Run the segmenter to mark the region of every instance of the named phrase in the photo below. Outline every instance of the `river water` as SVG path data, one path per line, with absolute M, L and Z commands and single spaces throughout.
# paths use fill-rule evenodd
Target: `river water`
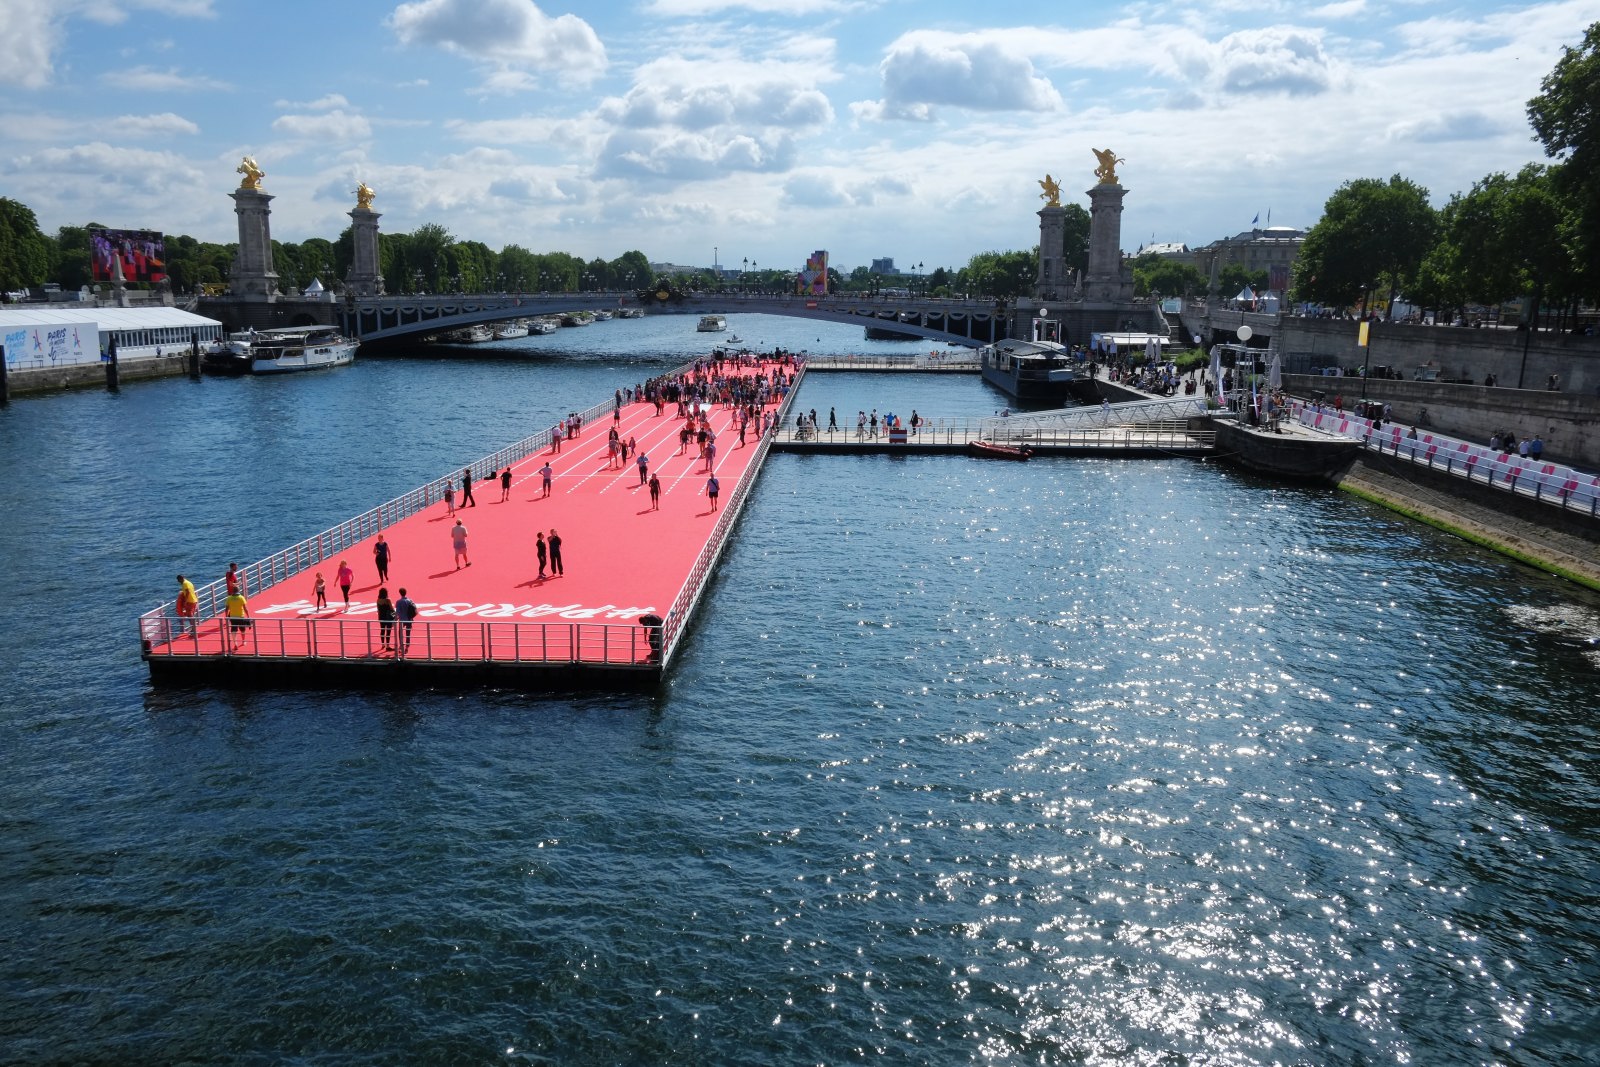
M 441 350 L 281 380 L 173 380 L 16 401 L 0 414 L 1 573 L 0 679 L 0 1061 L 8 1063 L 415 1063 L 1576 1064 L 1599 1058 L 1600 599 L 1335 492 L 1267 484 L 1200 461 L 772 456 L 667 684 L 657 696 L 546 696 L 507 692 L 372 694 L 152 689 L 137 654 L 135 615 L 167 597 L 178 569 L 209 579 L 352 515 L 707 348 L 688 317 L 602 324 L 520 342 L 516 360 Z M 801 407 L 987 414 L 1005 401 L 972 378 L 816 374 L 802 388 Z M 730 316 L 741 337 L 815 352 L 925 350 L 864 343 L 853 329 Z

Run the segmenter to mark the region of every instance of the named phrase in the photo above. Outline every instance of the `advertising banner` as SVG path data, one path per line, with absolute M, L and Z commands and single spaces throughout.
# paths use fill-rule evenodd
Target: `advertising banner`
M 160 231 L 96 228 L 89 229 L 93 279 L 98 282 L 158 282 L 166 278 L 164 259 L 164 237 Z
M 100 362 L 98 325 L 92 321 L 45 326 L 29 326 L 5 332 L 6 357 L 9 363 L 21 363 L 27 365 L 55 365 Z

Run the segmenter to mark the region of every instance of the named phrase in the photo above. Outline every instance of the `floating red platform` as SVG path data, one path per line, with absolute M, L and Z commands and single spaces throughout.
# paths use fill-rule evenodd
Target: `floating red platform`
M 462 501 L 457 472 L 244 570 L 251 622 L 237 631 L 226 624 L 221 581 L 202 588 L 200 618 L 192 635 L 168 604 L 141 619 L 145 656 L 155 677 L 281 683 L 300 681 L 428 685 L 447 677 L 477 683 L 528 685 L 553 680 L 613 687 L 654 681 L 668 662 L 770 445 L 752 421 L 741 444 L 734 408 L 721 402 L 700 405 L 714 435 L 714 457 L 702 456 L 696 438 L 682 444 L 679 405 L 638 402 L 590 408 L 578 437 L 553 444 L 547 431 L 473 465 L 475 503 Z M 381 584 L 397 602 L 403 587 L 419 609 L 409 637 L 378 622 L 376 604 Z M 561 537 L 561 571 L 548 562 L 541 577 L 535 537 Z M 740 364 L 740 376 L 798 373 L 786 362 Z M 391 549 L 387 583 L 379 581 L 373 548 L 380 533 Z M 636 449 L 620 464 L 610 453 L 611 426 Z M 347 606 L 336 577 L 342 560 L 355 572 Z M 465 562 L 455 556 L 452 532 L 458 518 L 467 530 Z M 654 505 L 637 457 L 659 481 L 659 503 Z M 327 606 L 313 602 L 316 573 L 325 580 Z M 440 495 L 450 480 L 457 486 L 454 513 Z M 777 393 L 763 410 L 771 418 L 780 414 L 785 402 Z M 717 502 L 708 493 L 713 473 L 720 485 Z M 546 495 L 542 470 L 548 464 L 554 473 Z M 509 490 L 493 473 L 510 469 Z

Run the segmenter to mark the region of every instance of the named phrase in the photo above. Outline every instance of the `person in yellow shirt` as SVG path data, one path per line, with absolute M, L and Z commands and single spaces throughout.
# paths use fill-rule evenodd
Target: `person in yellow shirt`
M 236 635 L 241 642 L 253 625 L 247 601 L 242 592 L 236 591 L 227 596 L 224 602 L 225 611 L 228 618 L 228 635 L 230 649 L 233 644 L 233 640 Z
M 198 599 L 195 587 L 184 575 L 180 574 L 176 577 L 180 587 L 175 607 L 178 618 L 178 629 L 180 636 L 186 628 L 197 641 L 197 619 Z

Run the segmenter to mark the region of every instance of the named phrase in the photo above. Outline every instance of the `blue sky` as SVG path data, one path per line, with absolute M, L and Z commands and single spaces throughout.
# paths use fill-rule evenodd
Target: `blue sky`
M 824 247 L 842 270 L 890 255 L 900 264 L 961 266 L 975 252 L 1036 244 L 1039 179 L 1049 172 L 1085 207 L 1098 147 L 1122 155 L 1124 249 L 1153 240 L 1201 244 L 1261 222 L 1308 226 L 1342 180 L 1400 173 L 1431 189 L 1436 205 L 1484 175 L 1540 159 L 1523 107 L 1558 57 L 1600 13 L 1594 0 L 1527 4 L 1253 0 L 1055 5 L 934 0 L 539 0 L 329 0 L 2 0 L 0 21 L 0 193 L 33 207 L 44 229 L 92 222 L 234 241 L 234 168 L 246 152 L 265 170 L 277 240 L 338 236 L 360 179 L 374 188 L 387 232 L 438 222 L 460 239 L 609 258 L 636 247 L 657 261 L 765 265 L 798 270 L 810 250 Z

